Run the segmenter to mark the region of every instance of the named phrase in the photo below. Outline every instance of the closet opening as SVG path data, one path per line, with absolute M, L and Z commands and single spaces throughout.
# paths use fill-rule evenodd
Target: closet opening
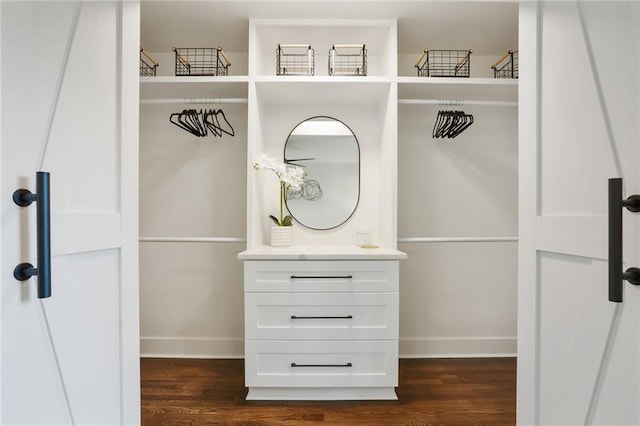
M 311 116 L 333 116 L 351 126 L 362 148 L 361 205 L 369 208 L 374 241 L 408 254 L 400 263 L 398 358 L 514 358 L 516 354 L 518 211 L 518 3 L 506 2 L 371 2 L 332 2 L 330 11 L 322 1 L 300 2 L 217 1 L 213 2 L 141 2 L 141 46 L 159 65 L 154 76 L 140 77 L 140 309 L 141 356 L 145 358 L 200 358 L 243 359 L 245 352 L 245 312 L 243 264 L 237 254 L 266 240 L 266 202 L 248 191 L 260 180 L 250 164 L 264 150 L 282 156 L 284 151 L 275 149 L 297 123 Z M 175 48 L 222 47 L 230 65 L 225 76 L 175 76 Z M 351 42 L 367 48 L 367 75 L 330 75 L 330 46 Z M 355 244 L 356 222 L 347 222 L 333 231 L 294 229 L 294 241 Z M 429 50 L 466 52 L 453 63 L 453 75 L 419 74 Z M 295 75 L 284 75 L 277 66 L 278 46 L 305 45 Z M 251 20 L 261 20 L 258 37 L 251 39 Z M 455 75 L 462 68 L 469 75 Z

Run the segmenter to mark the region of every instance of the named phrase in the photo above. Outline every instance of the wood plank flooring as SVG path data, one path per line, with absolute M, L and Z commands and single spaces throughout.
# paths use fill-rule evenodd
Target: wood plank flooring
M 285 402 L 245 401 L 243 360 L 165 359 L 141 359 L 142 401 L 142 425 L 300 425 L 322 424 L 329 425 L 422 425 L 431 424 L 500 425 L 515 424 L 516 358 L 477 358 L 473 359 L 400 359 L 398 401 L 360 401 L 312 402 L 294 401 Z

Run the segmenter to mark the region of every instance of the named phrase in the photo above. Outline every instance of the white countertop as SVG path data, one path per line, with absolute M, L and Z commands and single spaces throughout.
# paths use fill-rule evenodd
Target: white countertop
M 238 259 L 243 260 L 399 260 L 408 258 L 406 253 L 393 249 L 383 247 L 371 248 L 362 248 L 358 246 L 336 245 L 294 245 L 287 247 L 276 247 L 266 245 L 246 250 L 238 254 Z

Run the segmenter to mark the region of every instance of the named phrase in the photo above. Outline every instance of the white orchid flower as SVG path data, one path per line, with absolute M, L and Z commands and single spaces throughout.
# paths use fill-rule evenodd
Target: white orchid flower
M 300 189 L 305 175 L 304 169 L 297 167 L 289 167 L 284 163 L 280 163 L 274 158 L 269 156 L 265 153 L 261 153 L 253 164 L 254 170 L 264 170 L 262 169 L 272 170 L 277 176 L 279 180 L 280 192 L 280 217 L 279 219 L 272 215 L 268 216 L 279 226 L 291 226 L 293 218 L 289 215 L 285 216 L 283 206 L 287 189 L 290 187 L 294 189 Z

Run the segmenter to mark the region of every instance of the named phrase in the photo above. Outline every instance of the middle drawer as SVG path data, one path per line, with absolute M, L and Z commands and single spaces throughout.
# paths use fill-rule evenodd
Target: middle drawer
M 245 293 L 245 339 L 276 339 L 280 340 L 301 339 L 307 340 L 318 339 L 326 340 L 357 339 L 398 339 L 399 293 Z

